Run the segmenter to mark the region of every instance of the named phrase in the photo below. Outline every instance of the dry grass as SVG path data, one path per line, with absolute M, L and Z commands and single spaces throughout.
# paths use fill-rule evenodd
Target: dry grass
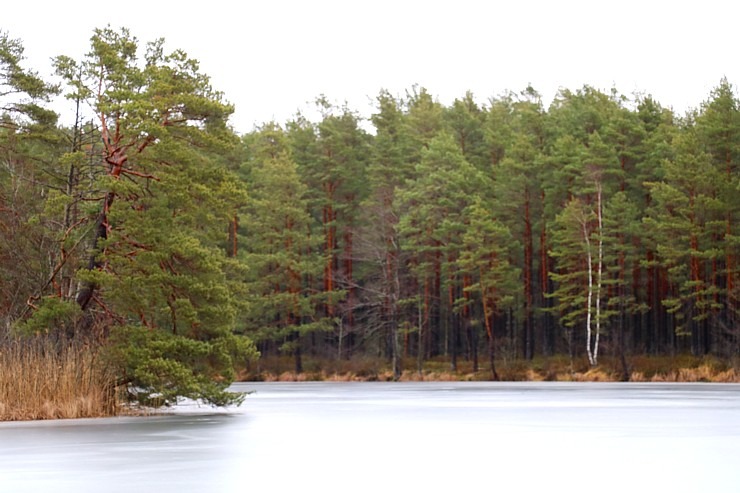
M 635 371 L 630 374 L 630 381 L 633 382 L 646 382 L 647 380 L 643 372 Z
M 350 360 L 325 360 L 317 359 L 303 360 L 307 371 L 300 373 L 276 369 L 289 367 L 293 361 L 272 358 L 261 361 L 259 372 L 243 373 L 240 380 L 291 381 L 393 381 L 393 376 L 388 360 L 364 357 Z M 603 357 L 599 368 L 590 368 L 585 358 L 577 358 L 572 361 L 566 356 L 559 355 L 547 358 L 539 357 L 532 361 L 516 360 L 500 361 L 497 366 L 498 373 L 502 381 L 552 381 L 607 382 L 620 381 L 623 370 L 617 358 Z M 709 358 L 703 358 L 686 355 L 671 356 L 636 356 L 629 359 L 630 382 L 740 382 L 740 373 L 732 364 Z M 480 381 L 491 380 L 491 374 L 487 367 L 487 362 L 481 361 L 479 370 L 475 373 L 469 361 L 459 361 L 457 372 L 451 371 L 449 361 L 441 358 L 425 362 L 422 372 L 417 371 L 415 360 L 406 360 L 400 381 Z
M 607 382 L 616 381 L 617 379 L 612 375 L 599 368 L 592 368 L 585 372 L 566 373 L 558 376 L 560 381 L 590 382 Z
M 656 374 L 651 377 L 650 381 L 657 382 L 702 382 L 725 383 L 740 383 L 740 377 L 733 368 L 725 370 L 718 369 L 708 364 L 704 364 L 694 368 L 682 368 L 662 374 Z
M 42 338 L 15 340 L 0 347 L 0 420 L 26 420 L 95 417 L 115 415 L 119 409 L 115 396 L 114 379 L 103 371 L 97 363 L 95 350 L 85 347 L 70 346 L 60 350 Z

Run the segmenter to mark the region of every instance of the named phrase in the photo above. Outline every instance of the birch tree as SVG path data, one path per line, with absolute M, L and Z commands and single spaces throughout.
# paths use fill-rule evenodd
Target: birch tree
M 585 348 L 589 363 L 594 366 L 598 363 L 599 333 L 594 330 L 595 313 L 594 250 L 593 240 L 594 232 L 593 224 L 595 213 L 578 199 L 574 197 L 556 217 L 553 233 L 553 249 L 550 254 L 556 259 L 557 272 L 550 273 L 556 285 L 553 295 L 558 301 L 557 309 L 561 312 L 561 323 L 567 328 L 571 330 L 581 325 L 585 330 Z

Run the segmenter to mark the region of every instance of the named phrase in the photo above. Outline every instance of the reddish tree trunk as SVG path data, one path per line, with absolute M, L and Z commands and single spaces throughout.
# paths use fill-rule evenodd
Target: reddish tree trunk
M 353 310 L 356 292 L 353 281 L 353 232 L 348 226 L 344 235 L 344 259 L 343 266 L 347 289 L 347 311 L 346 323 L 350 331 L 354 324 L 354 317 Z
M 727 280 L 726 283 L 727 293 L 729 293 L 729 297 L 733 297 L 734 279 L 734 266 L 735 260 L 731 248 L 728 247 L 726 257 Z M 731 182 L 732 176 L 732 161 L 729 149 L 726 153 L 726 173 L 728 182 Z M 726 238 L 730 238 L 732 231 L 732 212 L 727 212 L 726 229 Z
M 334 266 L 336 261 L 335 257 L 336 233 L 336 228 L 334 224 L 335 213 L 331 205 L 324 206 L 323 216 L 325 235 L 325 248 L 327 257 L 324 272 L 324 290 L 327 295 L 327 300 L 325 306 L 325 311 L 327 316 L 332 317 L 334 313 L 333 299 L 332 294 L 334 290 Z M 332 188 L 326 187 L 330 190 Z
M 493 311 L 489 312 L 488 307 L 488 299 L 487 290 L 482 286 L 481 292 L 483 315 L 487 335 L 488 345 L 489 366 L 491 373 L 492 380 L 498 381 L 499 379 L 495 366 L 495 336 L 492 319 Z
M 230 257 L 236 257 L 238 253 L 238 215 L 235 213 L 229 226 L 229 243 L 230 249 L 228 253 Z
M 447 297 L 448 297 L 448 318 L 450 326 L 450 341 L 451 363 L 451 367 L 452 371 L 457 371 L 457 356 L 458 350 L 459 328 L 456 318 L 453 312 L 454 300 L 455 298 L 454 293 L 453 280 L 451 277 L 449 280 Z
M 524 217 L 524 223 L 525 227 L 524 236 L 524 267 L 523 271 L 524 283 L 524 299 L 525 303 L 524 330 L 524 341 L 523 347 L 525 359 L 531 360 L 533 356 L 533 328 L 532 313 L 533 299 L 532 278 L 533 256 L 533 243 L 530 204 L 530 195 L 529 190 L 525 190 Z

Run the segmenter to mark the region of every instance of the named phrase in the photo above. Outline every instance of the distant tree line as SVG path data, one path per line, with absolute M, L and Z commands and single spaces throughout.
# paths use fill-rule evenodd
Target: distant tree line
M 286 123 L 268 122 L 239 137 L 227 124 L 232 108 L 182 51 L 166 52 L 160 40 L 142 47 L 126 30 L 96 29 L 89 54 L 79 61 L 59 56 L 54 63 L 62 86 L 53 86 L 22 66 L 22 45 L 5 33 L 0 37 L 0 278 L 0 337 L 17 332 L 93 340 L 116 349 L 113 357 L 131 383 L 160 393 L 177 381 L 175 394 L 192 383 L 193 395 L 219 396 L 235 365 L 261 354 L 290 354 L 300 372 L 305 354 L 321 358 L 388 357 L 398 376 L 403 362 L 446 357 L 454 370 L 462 358 L 495 372 L 496 353 L 524 359 L 567 353 L 596 365 L 605 350 L 625 363 L 629 355 L 690 353 L 732 359 L 740 354 L 738 255 L 740 251 L 740 108 L 733 86 L 724 78 L 697 109 L 680 116 L 648 96 L 629 97 L 588 87 L 561 90 L 547 109 L 533 87 L 496 96 L 481 106 L 469 92 L 446 107 L 423 87 L 411 87 L 403 96 L 381 91 L 369 122 L 349 108 L 317 98 L 318 121 L 299 115 Z M 62 90 L 79 108 L 72 128 L 59 125 L 43 102 Z
M 278 301 L 301 286 L 301 310 L 285 314 L 259 308 L 251 313 L 258 317 L 246 326 L 263 351 L 307 349 L 323 357 L 380 354 L 395 360 L 446 356 L 455 370 L 458 358 L 473 360 L 476 368 L 481 350 L 495 374 L 493 360 L 496 349 L 524 359 L 561 353 L 584 356 L 595 366 L 604 348 L 624 362 L 629 354 L 712 354 L 726 359 L 739 355 L 738 276 L 740 193 L 740 114 L 734 88 L 724 78 L 698 109 L 679 117 L 649 97 L 628 98 L 613 90 L 607 94 L 588 86 L 576 91 L 561 90 L 547 110 L 534 88 L 498 96 L 479 107 L 471 93 L 444 107 L 425 88 L 414 87 L 401 98 L 384 91 L 377 96 L 371 131 L 364 130 L 362 119 L 348 108 L 329 106 L 323 98 L 316 101 L 324 116 L 316 123 L 299 116 L 282 127 L 271 122 L 243 137 L 247 156 L 240 169 L 248 187 L 264 191 L 273 175 L 294 180 L 289 196 L 272 191 L 259 204 L 284 220 L 269 220 L 277 228 L 266 246 L 260 233 L 248 226 L 268 216 L 249 205 L 238 237 L 258 288 L 250 305 L 290 306 Z M 302 211 L 301 222 L 288 221 L 291 211 Z M 309 330 L 324 330 L 320 335 L 304 337 Z

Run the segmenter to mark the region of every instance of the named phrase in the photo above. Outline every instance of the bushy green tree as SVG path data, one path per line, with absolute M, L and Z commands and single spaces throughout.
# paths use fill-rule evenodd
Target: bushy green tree
M 255 353 L 249 343 L 234 334 L 244 292 L 244 268 L 236 259 L 228 258 L 223 248 L 225 231 L 235 211 L 247 200 L 243 185 L 224 165 L 224 157 L 238 142 L 226 123 L 232 109 L 213 88 L 194 60 L 181 51 L 165 52 L 163 40 L 148 43 L 141 61 L 139 41 L 126 30 L 96 29 L 91 39 L 91 50 L 80 62 L 63 56 L 55 61 L 73 96 L 87 101 L 94 113 L 103 145 L 102 160 L 97 164 L 102 172 L 96 183 L 102 197 L 96 216 L 91 218 L 90 261 L 77 275 L 79 286 L 75 299 L 86 314 L 86 332 L 115 344 L 113 362 L 121 363 L 122 380 L 143 397 L 159 396 L 166 404 L 177 394 L 221 404 L 235 398 L 223 390 L 233 376 L 234 362 Z M 163 361 L 155 367 L 148 357 L 139 357 L 137 351 L 150 351 Z M 132 345 L 129 334 L 136 334 L 136 343 Z

